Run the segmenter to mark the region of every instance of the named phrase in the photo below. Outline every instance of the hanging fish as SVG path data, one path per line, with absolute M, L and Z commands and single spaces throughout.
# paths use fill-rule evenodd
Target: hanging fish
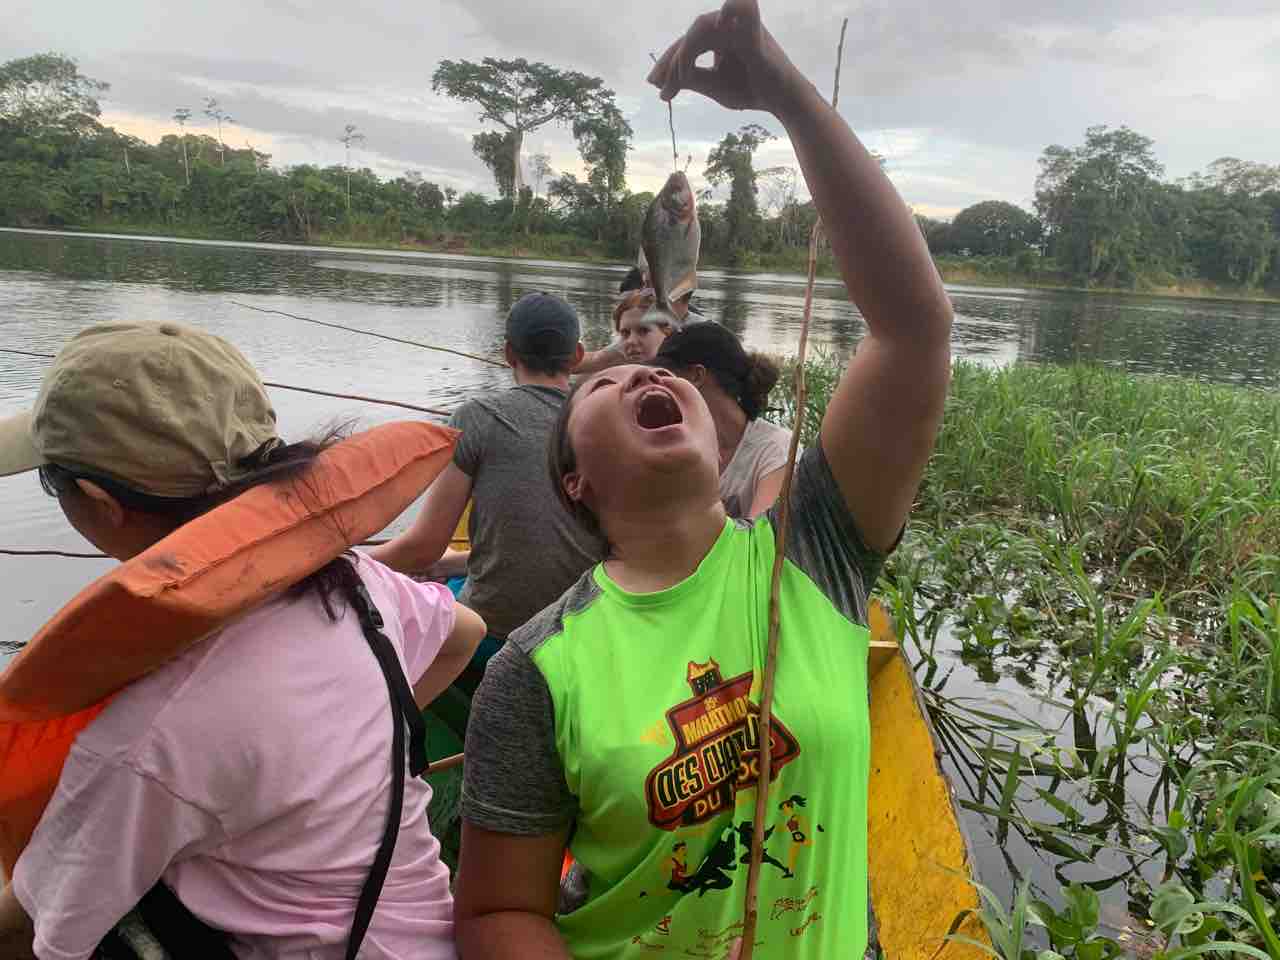
M 671 175 L 648 209 L 643 226 L 641 260 L 656 298 L 648 316 L 656 322 L 666 322 L 678 328 L 682 323 L 672 308 L 672 303 L 694 291 L 697 286 L 696 270 L 700 244 L 700 228 L 693 191 L 686 175 L 681 171 Z

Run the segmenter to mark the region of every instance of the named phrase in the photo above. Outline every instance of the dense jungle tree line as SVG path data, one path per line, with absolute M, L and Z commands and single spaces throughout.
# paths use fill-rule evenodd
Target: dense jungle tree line
M 411 170 L 391 179 L 350 163 L 365 137 L 353 124 L 335 133 L 335 165 L 275 167 L 264 152 L 227 143 L 235 119 L 216 99 L 174 109 L 174 132 L 152 145 L 100 123 L 100 101 L 109 85 L 82 75 L 73 60 L 51 52 L 0 64 L 0 225 L 144 230 L 202 236 L 298 242 L 335 241 L 406 243 L 453 249 L 505 249 L 546 255 L 632 257 L 651 192 L 630 192 L 625 173 L 633 132 L 600 78 L 521 60 L 441 61 L 432 76 L 432 89 L 475 107 L 482 130 L 473 137 L 473 150 L 493 174 L 497 197 L 443 187 Z M 1150 139 L 1125 128 L 1092 127 L 1079 147 L 1048 146 L 1041 157 L 1033 212 L 1002 201 L 979 202 L 946 221 L 917 217 L 930 248 L 944 263 L 991 267 L 1025 278 L 1124 288 L 1202 282 L 1245 292 L 1280 289 L 1280 167 L 1227 157 L 1179 183 L 1167 181 Z M 701 171 L 710 188 L 699 200 L 705 263 L 802 269 L 814 213 L 794 167 L 757 168 L 756 153 L 775 134 L 761 125 L 749 124 L 729 133 L 709 152 Z M 554 170 L 546 154 L 522 155 L 526 133 L 552 123 L 572 130 L 585 174 Z M 198 114 L 217 135 L 187 129 Z

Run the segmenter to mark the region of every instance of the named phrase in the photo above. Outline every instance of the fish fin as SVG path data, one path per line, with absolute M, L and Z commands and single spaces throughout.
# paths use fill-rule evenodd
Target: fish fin
M 696 270 L 690 270 L 688 273 L 678 278 L 673 284 L 671 289 L 668 294 L 668 301 L 673 302 L 697 290 L 697 279 Z
M 669 326 L 674 330 L 680 330 L 683 326 L 682 322 L 668 305 L 655 303 L 651 306 L 643 317 L 644 321 L 652 324 Z

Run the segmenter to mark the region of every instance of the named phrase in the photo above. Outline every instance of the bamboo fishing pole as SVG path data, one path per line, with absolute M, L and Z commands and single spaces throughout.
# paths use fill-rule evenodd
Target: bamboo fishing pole
M 772 773 L 772 717 L 780 626 L 779 597 L 791 508 L 791 493 L 798 447 L 804 420 L 807 393 L 805 363 L 822 223 L 820 217 L 814 222 L 809 241 L 807 283 L 797 351 L 794 381 L 794 419 L 788 457 L 784 470 L 774 561 L 771 576 L 767 647 L 763 675 L 758 726 L 758 773 L 743 925 L 738 960 L 752 960 L 758 917 L 758 887 L 763 858 L 765 823 L 768 812 L 768 794 Z M 831 108 L 837 110 L 843 50 L 848 21 L 844 18 L 838 46 Z
M 389 400 L 356 394 L 342 393 L 263 380 L 264 386 L 291 391 L 335 398 L 352 400 L 379 405 L 397 407 L 438 416 L 448 417 L 452 415 L 452 411 L 439 408 L 422 406 L 400 401 Z M 43 359 L 55 359 L 57 355 L 0 347 L 0 352 Z
M 235 300 L 228 300 L 232 304 L 261 313 L 279 315 L 314 324 L 355 333 L 434 351 L 448 353 L 495 366 L 506 368 L 505 363 L 489 358 L 454 349 L 379 333 L 329 321 L 323 321 L 283 311 L 257 307 Z

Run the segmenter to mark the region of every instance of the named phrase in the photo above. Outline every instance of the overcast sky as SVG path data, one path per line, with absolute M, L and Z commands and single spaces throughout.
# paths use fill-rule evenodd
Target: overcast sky
M 103 103 L 105 122 L 152 141 L 173 130 L 173 109 L 187 105 L 199 116 L 203 97 L 216 96 L 236 120 L 225 139 L 271 153 L 275 164 L 341 162 L 343 124 L 354 123 L 368 136 L 357 161 L 389 176 L 414 168 L 441 184 L 493 193 L 492 181 L 469 147 L 479 127 L 472 108 L 435 97 L 430 90 L 431 74 L 440 58 L 523 57 L 604 77 L 636 132 L 627 179 L 632 190 L 655 189 L 671 165 L 666 110 L 644 79 L 651 62 L 707 5 L 694 0 L 667 0 L 609 5 L 593 0 L 197 0 L 193 4 L 145 0 L 0 0 L 0 60 L 51 50 L 75 56 L 86 74 L 113 84 Z M 829 94 L 840 17 L 850 17 L 840 109 L 869 146 L 887 156 L 889 173 L 905 199 L 921 212 L 945 216 L 980 200 L 1001 199 L 1030 207 L 1039 154 L 1049 143 L 1077 144 L 1091 123 L 1126 124 L 1152 138 L 1170 176 L 1182 177 L 1221 156 L 1280 163 L 1280 2 L 1272 0 L 887 0 L 847 3 L 814 0 L 762 0 L 764 19 L 795 62 Z M 764 115 L 734 114 L 686 92 L 675 101 L 676 132 L 696 184 L 708 151 L 724 133 L 752 120 L 782 131 Z M 567 129 L 545 127 L 525 137 L 526 155 L 545 150 L 557 170 L 579 171 L 579 159 Z M 756 166 L 795 164 L 785 139 L 761 150 Z

